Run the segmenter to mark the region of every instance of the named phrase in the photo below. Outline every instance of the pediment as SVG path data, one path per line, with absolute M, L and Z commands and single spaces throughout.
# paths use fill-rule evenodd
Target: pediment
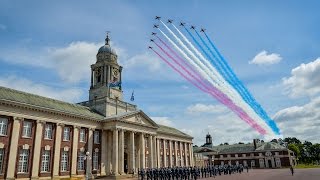
M 120 120 L 123 121 L 130 123 L 139 124 L 146 126 L 157 127 L 159 126 L 149 117 L 142 111 L 136 111 L 138 112 L 127 114 L 126 116 L 122 116 Z

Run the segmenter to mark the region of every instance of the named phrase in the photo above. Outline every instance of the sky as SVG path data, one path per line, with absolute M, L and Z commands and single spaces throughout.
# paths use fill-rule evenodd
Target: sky
M 165 19 L 172 18 L 176 24 L 181 21 L 194 25 L 198 28 L 203 27 L 240 79 L 279 127 L 283 137 L 295 137 L 313 142 L 319 142 L 320 122 L 320 42 L 319 25 L 320 13 L 318 9 L 320 1 L 275 0 L 249 1 L 180 0 L 172 1 L 139 0 L 125 1 L 59 1 L 32 1 L 0 0 L 0 86 L 7 87 L 73 103 L 88 100 L 88 92 L 90 84 L 90 65 L 95 63 L 97 51 L 104 43 L 106 31 L 110 31 L 111 46 L 117 52 L 119 64 L 123 67 L 123 86 L 124 100 L 129 101 L 133 89 L 135 94 L 135 104 L 149 116 L 158 123 L 175 127 L 194 137 L 193 143 L 201 146 L 205 141 L 205 136 L 208 132 L 213 136 L 213 144 L 247 142 L 251 142 L 253 138 L 263 138 L 229 110 L 214 99 L 201 91 L 185 80 L 164 63 L 151 51 L 147 50 L 156 15 Z

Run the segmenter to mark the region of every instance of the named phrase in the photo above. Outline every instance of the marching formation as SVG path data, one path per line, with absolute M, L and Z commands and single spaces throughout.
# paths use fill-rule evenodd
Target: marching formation
M 241 165 L 223 165 L 217 166 L 219 165 L 213 166 L 214 165 L 203 167 L 177 167 L 169 168 L 171 167 L 163 168 L 152 168 L 142 169 L 138 171 L 138 179 L 145 180 L 143 179 L 150 180 L 188 180 L 192 179 L 196 180 L 196 179 L 219 176 L 224 175 L 229 175 L 237 173 L 241 173 L 246 169 L 248 174 L 248 166 L 244 167 L 244 166 L 240 164 Z
M 150 40 L 156 47 L 148 47 L 163 60 L 167 64 L 179 74 L 192 84 L 203 92 L 208 94 L 226 106 L 240 118 L 262 135 L 268 135 L 273 137 L 280 135 L 280 131 L 276 124 L 267 114 L 258 102 L 254 98 L 244 85 L 238 78 L 216 47 L 203 28 L 199 33 L 194 25 L 189 29 L 187 28 L 185 23 L 181 22 L 180 26 L 192 40 L 191 42 L 183 32 L 176 27 L 171 19 L 168 20 L 168 25 L 161 20 L 161 17 L 155 16 L 162 26 L 155 24 L 154 27 L 159 31 L 161 36 L 154 32 L 151 34 L 156 38 Z M 199 34 L 203 33 L 204 37 Z

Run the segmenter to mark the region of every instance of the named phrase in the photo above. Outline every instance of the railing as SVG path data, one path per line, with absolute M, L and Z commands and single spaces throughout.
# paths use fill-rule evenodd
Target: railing
M 118 99 L 108 98 L 109 97 L 105 97 L 101 98 L 93 100 L 85 101 L 77 103 L 78 104 L 83 106 L 90 107 L 94 105 L 95 103 L 95 101 L 105 100 L 107 102 L 105 103 L 110 103 L 118 106 L 119 107 L 130 110 L 135 111 L 133 110 L 137 110 L 137 106 L 129 103 L 127 102 L 122 101 Z

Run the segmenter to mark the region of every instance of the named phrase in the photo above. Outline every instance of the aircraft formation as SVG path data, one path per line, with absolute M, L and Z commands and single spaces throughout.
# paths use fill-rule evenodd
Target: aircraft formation
M 162 60 L 175 71 L 193 85 L 203 92 L 209 95 L 224 105 L 237 115 L 242 120 L 259 133 L 266 136 L 273 137 L 280 137 L 280 131 L 276 124 L 267 114 L 260 104 L 255 99 L 233 71 L 226 60 L 221 54 L 211 39 L 207 34 L 205 28 L 200 28 L 200 32 L 194 25 L 188 25 L 184 22 L 180 22 L 178 27 L 175 26 L 174 20 L 168 19 L 165 24 L 159 15 L 154 18 L 160 24 L 154 24 L 153 27 L 160 33 L 152 32 L 151 35 L 155 38 L 151 38 L 150 41 L 153 45 L 147 47 L 151 50 Z

